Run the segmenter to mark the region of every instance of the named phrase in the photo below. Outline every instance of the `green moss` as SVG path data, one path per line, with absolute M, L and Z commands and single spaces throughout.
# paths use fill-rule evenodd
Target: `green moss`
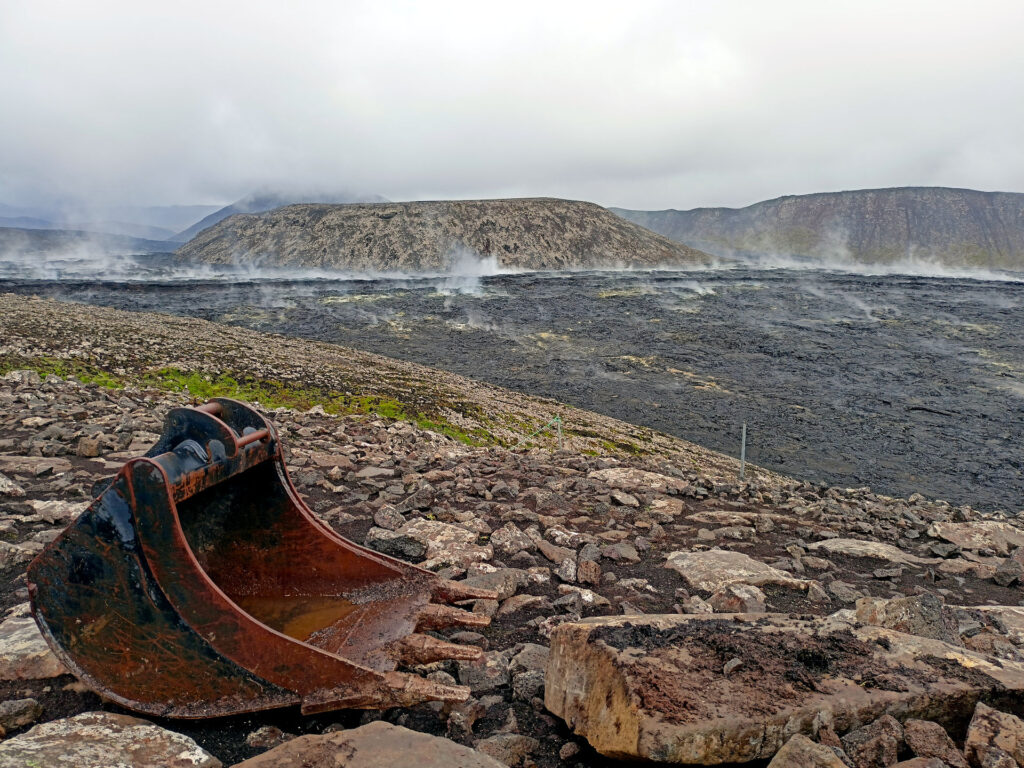
M 182 371 L 175 368 L 165 368 L 145 374 L 143 384 L 171 391 L 187 391 L 199 399 L 222 397 L 258 402 L 266 408 L 285 407 L 304 410 L 320 405 L 325 412 L 336 415 L 351 414 L 371 414 L 384 418 L 411 422 L 423 429 L 432 430 L 469 445 L 486 445 L 496 442 L 485 428 L 465 430 L 442 418 L 411 410 L 400 401 L 381 396 L 369 395 L 353 395 L 277 381 L 263 381 L 248 377 L 235 378 L 227 374 L 213 375 Z
M 0 361 L 0 376 L 14 370 L 33 370 L 44 378 L 50 374 L 65 378 L 73 377 L 83 383 L 96 385 L 112 389 L 121 389 L 127 384 L 126 379 L 96 366 L 79 360 L 68 360 L 42 356 L 30 358 L 3 357 Z

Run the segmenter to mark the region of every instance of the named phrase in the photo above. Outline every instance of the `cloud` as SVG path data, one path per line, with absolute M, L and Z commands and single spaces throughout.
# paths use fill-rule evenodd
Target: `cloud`
M 160 203 L 225 202 L 257 188 L 357 190 L 399 199 L 517 195 L 555 195 L 639 208 L 741 205 L 782 194 L 857 187 L 930 184 L 1024 191 L 1024 149 L 1017 130 L 1024 120 L 1024 49 L 1017 39 L 1024 24 L 1024 4 L 1017 2 L 792 2 L 521 2 L 510 5 L 456 2 L 94 3 L 7 0 L 0 10 L 0 202 L 71 200 Z

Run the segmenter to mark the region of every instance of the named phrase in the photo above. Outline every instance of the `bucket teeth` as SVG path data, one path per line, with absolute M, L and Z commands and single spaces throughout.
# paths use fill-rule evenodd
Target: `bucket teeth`
M 449 606 L 434 604 L 429 604 L 420 612 L 416 628 L 418 630 L 434 630 L 458 627 L 484 627 L 490 625 L 490 617 L 473 613 Z
M 399 641 L 395 650 L 397 657 L 403 662 L 409 664 L 421 664 L 450 659 L 468 661 L 475 661 L 482 657 L 483 651 L 478 647 L 447 642 L 425 634 L 414 633 Z
M 441 684 L 415 675 L 398 672 L 390 672 L 385 675 L 385 682 L 391 688 L 390 695 L 384 699 L 393 702 L 389 706 L 410 706 L 426 701 L 439 701 L 459 703 L 466 701 L 470 695 L 470 689 L 466 686 L 453 686 Z
M 490 599 L 494 600 L 498 598 L 497 591 L 466 586 L 462 583 L 450 580 L 439 580 L 433 589 L 432 594 L 434 599 L 446 602 L 455 602 L 474 599 Z
M 369 689 L 324 689 L 313 692 L 304 697 L 301 703 L 301 712 L 307 715 L 344 708 L 377 709 L 411 706 L 427 701 L 438 701 L 458 703 L 466 701 L 470 695 L 470 689 L 465 686 L 452 686 L 442 684 L 411 674 L 392 671 L 385 674 L 376 687 Z

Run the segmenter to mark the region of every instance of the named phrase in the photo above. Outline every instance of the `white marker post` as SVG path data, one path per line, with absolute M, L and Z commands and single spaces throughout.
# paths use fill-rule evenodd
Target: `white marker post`
M 742 481 L 745 477 L 745 464 L 746 442 L 747 426 L 746 422 L 742 422 L 741 441 L 741 455 L 740 459 L 741 463 L 739 476 Z

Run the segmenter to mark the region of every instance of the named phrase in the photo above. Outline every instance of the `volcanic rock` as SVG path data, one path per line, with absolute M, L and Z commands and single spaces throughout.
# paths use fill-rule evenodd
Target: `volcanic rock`
M 380 721 L 376 721 L 351 730 L 317 735 L 303 735 L 267 752 L 237 764 L 234 768 L 336 768 L 343 765 L 347 768 L 380 768 L 384 766 L 415 766 L 422 768 L 503 768 L 503 764 L 490 757 L 475 750 L 446 739 L 421 733 Z
M 936 723 L 924 720 L 910 719 L 903 724 L 904 736 L 907 745 L 916 756 L 923 758 L 936 758 L 953 768 L 969 768 L 967 761 L 942 726 Z
M 857 601 L 855 612 L 857 620 L 867 624 L 884 627 L 909 634 L 941 640 L 954 645 L 960 645 L 960 639 L 955 618 L 938 597 L 930 593 L 911 597 L 887 599 L 877 598 L 862 598 Z
M 939 641 L 846 621 L 842 615 L 814 620 L 771 614 L 719 616 L 659 615 L 592 618 L 553 629 L 545 689 L 545 705 L 605 756 L 710 765 L 770 758 L 796 733 L 810 734 L 820 711 L 831 712 L 837 727 L 847 731 L 869 724 L 886 712 L 952 721 L 980 695 L 1024 691 L 1024 663 L 998 660 Z M 722 672 L 724 664 L 738 654 L 745 658 L 742 666 L 726 677 Z
M 870 724 L 853 730 L 843 736 L 842 741 L 845 752 L 853 761 L 857 768 L 888 768 L 896 763 L 904 738 L 903 728 L 897 720 L 890 715 L 885 715 Z
M 1013 760 L 1018 765 L 1024 764 L 1024 721 L 1015 716 L 992 708 L 979 701 L 976 706 L 973 716 L 968 727 L 965 749 L 966 756 L 969 761 L 984 768 L 1004 768 L 1004 763 L 1008 768 L 1012 768 Z
M 37 725 L 25 733 L 0 743 L 0 768 L 24 768 L 28 766 L 45 766 L 49 768 L 109 768 L 113 766 L 131 766 L 135 768 L 221 768 L 222 763 L 197 745 L 191 738 L 159 727 L 147 721 L 126 715 L 104 712 L 88 712 L 82 714 Z
M 464 567 L 470 563 L 490 560 L 493 555 L 493 547 L 489 545 L 477 545 L 478 534 L 459 526 L 427 519 L 417 519 L 403 526 L 396 532 L 401 535 L 409 536 L 425 544 L 427 549 L 426 554 L 428 559 L 422 566 L 429 569 L 446 565 L 459 565 Z

